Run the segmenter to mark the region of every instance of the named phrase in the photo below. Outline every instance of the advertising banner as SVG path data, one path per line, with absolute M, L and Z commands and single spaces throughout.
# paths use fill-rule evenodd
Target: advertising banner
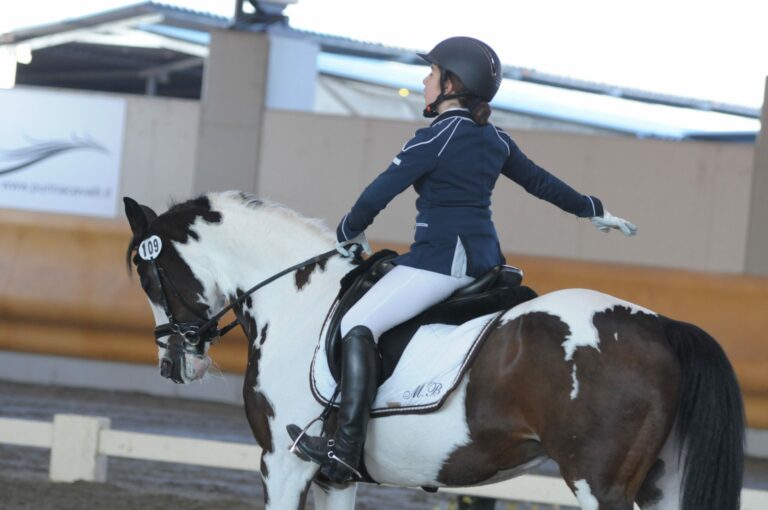
M 123 99 L 79 93 L 25 88 L 8 90 L 0 90 L 0 208 L 5 208 L 106 217 L 116 217 L 126 103 Z

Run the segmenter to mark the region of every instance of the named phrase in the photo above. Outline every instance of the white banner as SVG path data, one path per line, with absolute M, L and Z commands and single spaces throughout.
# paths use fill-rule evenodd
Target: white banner
M 68 92 L 19 88 L 0 91 L 0 188 L 0 207 L 50 212 L 109 217 L 116 216 L 125 113 L 124 99 Z

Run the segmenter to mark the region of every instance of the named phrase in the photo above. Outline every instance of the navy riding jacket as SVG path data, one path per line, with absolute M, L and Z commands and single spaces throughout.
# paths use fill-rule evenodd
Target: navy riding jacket
M 526 157 L 506 133 L 490 124 L 477 125 L 466 109 L 453 109 L 440 114 L 429 126 L 418 130 L 413 138 L 406 143 L 387 169 L 364 190 L 348 214 L 343 217 L 337 229 L 337 237 L 340 242 L 351 240 L 365 230 L 373 221 L 376 215 L 397 195 L 412 185 L 419 196 L 416 203 L 415 239 L 408 252 L 395 259 L 395 263 L 458 277 L 465 275 L 478 277 L 494 266 L 505 262 L 491 216 L 491 195 L 498 177 L 502 174 L 519 184 L 529 193 L 579 217 L 603 216 L 603 206 L 597 198 L 579 193 Z

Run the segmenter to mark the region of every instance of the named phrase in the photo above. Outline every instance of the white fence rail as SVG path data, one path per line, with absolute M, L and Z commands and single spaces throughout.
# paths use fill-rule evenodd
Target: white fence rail
M 52 481 L 69 482 L 77 480 L 105 481 L 107 474 L 106 456 L 254 471 L 259 471 L 261 450 L 257 445 L 111 430 L 109 418 L 57 414 L 52 423 L 8 418 L 0 418 L 0 443 L 50 449 L 50 477 Z M 562 479 L 535 475 L 525 475 L 515 479 L 487 486 L 449 489 L 440 489 L 444 492 L 544 504 L 578 506 L 577 502 Z M 768 491 L 743 489 L 741 510 L 765 510 L 768 506 Z

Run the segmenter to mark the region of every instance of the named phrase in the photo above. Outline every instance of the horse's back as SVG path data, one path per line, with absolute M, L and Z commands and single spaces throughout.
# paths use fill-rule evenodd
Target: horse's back
M 543 359 L 547 360 L 542 367 L 551 375 L 557 363 L 568 375 L 574 388 L 572 394 L 577 394 L 578 372 L 593 374 L 597 371 L 605 371 L 618 366 L 633 370 L 645 370 L 651 365 L 661 363 L 670 367 L 677 366 L 658 315 L 649 309 L 604 293 L 587 289 L 564 289 L 545 294 L 515 307 L 503 314 L 496 331 L 496 336 L 501 337 L 502 348 L 506 350 L 508 360 L 510 348 L 526 359 L 521 365 L 539 362 Z
M 527 313 L 542 312 L 563 318 L 578 315 L 592 315 L 616 307 L 623 307 L 635 313 L 639 312 L 649 315 L 657 315 L 656 313 L 644 307 L 595 290 L 578 288 L 570 288 L 555 291 L 545 294 L 516 306 L 505 313 L 501 318 L 501 322 L 507 322 Z

